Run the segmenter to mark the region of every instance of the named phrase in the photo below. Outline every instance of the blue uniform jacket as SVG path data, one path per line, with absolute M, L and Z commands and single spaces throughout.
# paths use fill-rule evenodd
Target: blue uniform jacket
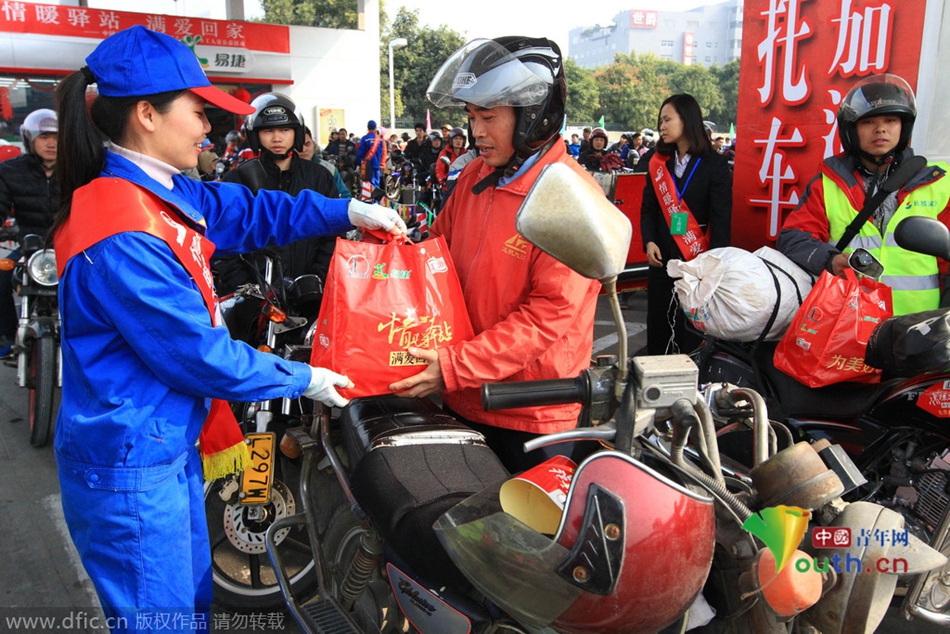
M 193 449 L 209 409 L 210 397 L 244 401 L 300 396 L 312 380 L 308 365 L 287 361 L 231 339 L 225 326 L 213 327 L 198 289 L 166 244 L 151 235 L 134 232 L 114 235 L 76 256 L 67 264 L 59 289 L 62 326 L 63 391 L 54 444 L 61 471 L 88 466 L 128 468 L 131 480 L 146 467 L 173 464 Z M 204 183 L 176 175 L 171 192 L 129 161 L 109 151 L 102 174 L 126 179 L 151 191 L 183 213 L 193 226 L 207 224 L 207 236 L 223 254 L 252 251 L 273 243 L 281 245 L 310 236 L 344 232 L 350 228 L 346 200 L 331 200 L 307 190 L 294 199 L 281 191 L 261 191 L 255 196 L 244 186 L 220 182 Z
M 363 136 L 360 142 L 357 154 L 359 161 L 368 160 L 368 167 L 373 170 L 377 170 L 381 167 L 383 147 L 384 140 L 381 137 L 376 150 L 371 156 L 367 156 L 378 134 L 374 131 Z

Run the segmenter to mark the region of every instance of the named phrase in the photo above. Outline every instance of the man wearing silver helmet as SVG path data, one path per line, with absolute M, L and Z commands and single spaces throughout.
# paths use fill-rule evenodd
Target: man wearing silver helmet
M 29 234 L 45 236 L 52 224 L 59 203 L 58 184 L 54 170 L 57 156 L 58 132 L 57 116 L 54 110 L 44 108 L 33 111 L 25 117 L 19 130 L 25 153 L 0 164 L 0 212 L 6 218 L 16 215 L 18 240 Z M 12 282 L 12 271 L 0 271 L 0 354 L 5 354 L 10 348 L 16 335 L 17 317 Z M 20 249 L 16 248 L 8 257 L 15 261 L 20 258 Z
M 463 168 L 451 197 L 433 225 L 432 235 L 445 237 L 459 276 L 475 332 L 474 339 L 434 351 L 410 348 L 410 353 L 430 363 L 424 371 L 390 387 L 408 397 L 440 392 L 445 407 L 480 431 L 510 472 L 522 471 L 558 453 L 570 455 L 572 448 L 559 445 L 524 454 L 523 442 L 538 435 L 576 427 L 579 405 L 522 408 L 487 412 L 481 407 L 480 392 L 482 383 L 575 377 L 589 365 L 598 283 L 584 278 L 519 236 L 514 218 L 529 189 L 545 166 L 560 161 L 597 186 L 580 165 L 568 154 L 559 133 L 564 120 L 566 84 L 560 50 L 551 40 L 515 36 L 469 42 L 442 65 L 427 90 L 427 97 L 436 107 L 464 106 L 479 156 Z

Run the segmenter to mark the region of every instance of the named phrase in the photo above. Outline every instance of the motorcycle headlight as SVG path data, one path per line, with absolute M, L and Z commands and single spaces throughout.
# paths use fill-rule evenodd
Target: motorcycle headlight
M 43 249 L 35 253 L 29 258 L 28 265 L 28 269 L 31 279 L 41 286 L 55 286 L 58 282 L 58 276 L 55 252 L 51 249 Z

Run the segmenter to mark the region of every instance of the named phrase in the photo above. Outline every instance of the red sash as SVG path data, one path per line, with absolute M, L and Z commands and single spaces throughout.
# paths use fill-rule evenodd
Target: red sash
M 123 179 L 99 177 L 74 192 L 70 217 L 57 231 L 54 237 L 58 272 L 61 277 L 70 259 L 108 237 L 125 232 L 142 232 L 157 237 L 167 244 L 197 286 L 213 323 L 216 315 L 216 298 L 212 276 L 208 263 L 215 248 L 214 244 L 184 223 L 172 206 L 147 190 Z M 199 442 L 205 480 L 211 480 L 242 471 L 251 462 L 243 434 L 227 402 L 220 399 L 212 399 L 211 409 L 202 430 Z
M 361 176 L 363 180 L 369 180 L 369 171 L 368 162 L 374 155 L 381 141 L 381 137 L 378 133 L 374 135 L 374 142 L 361 162 Z
M 666 164 L 667 158 L 655 152 L 649 163 L 649 172 L 652 178 L 652 183 L 658 199 L 663 210 L 663 215 L 668 227 L 672 230 L 673 213 L 685 213 L 687 222 L 685 234 L 672 234 L 673 238 L 684 257 L 687 261 L 691 260 L 701 253 L 709 250 L 709 238 L 703 231 L 684 201 L 679 199 L 673 176 L 668 170 Z

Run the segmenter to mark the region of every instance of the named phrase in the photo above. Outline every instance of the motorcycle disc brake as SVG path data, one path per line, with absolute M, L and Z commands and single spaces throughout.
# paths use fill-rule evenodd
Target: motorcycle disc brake
M 278 519 L 296 514 L 295 500 L 288 487 L 282 481 L 274 481 L 270 504 L 264 505 L 262 520 L 251 519 L 252 508 L 235 503 L 228 505 L 224 514 L 224 524 L 225 532 L 231 544 L 241 552 L 249 554 L 262 554 L 266 552 L 265 537 L 267 529 Z M 279 530 L 275 537 L 276 544 L 280 544 L 289 532 L 290 528 Z

